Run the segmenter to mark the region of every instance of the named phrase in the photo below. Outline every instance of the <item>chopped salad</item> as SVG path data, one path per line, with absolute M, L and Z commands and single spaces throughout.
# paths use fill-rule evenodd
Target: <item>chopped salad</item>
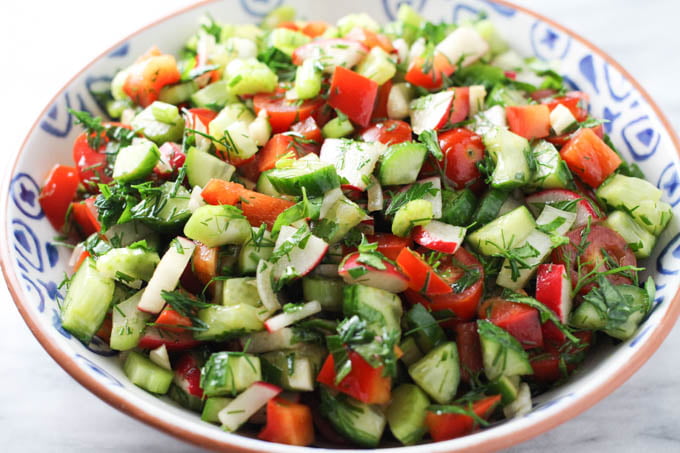
M 570 378 L 597 339 L 631 339 L 653 306 L 655 282 L 640 280 L 638 259 L 648 258 L 672 215 L 671 208 L 635 165 L 624 162 L 604 130 L 603 121 L 589 115 L 587 94 L 569 89 L 555 70 L 544 62 L 518 56 L 484 16 L 462 24 L 430 23 L 404 3 L 395 22 L 381 25 L 365 13 L 346 15 L 335 24 L 297 19 L 289 7 L 275 9 L 259 26 L 222 24 L 207 17 L 177 56 L 153 47 L 113 78 L 109 91 L 95 94 L 106 112 L 105 118 L 71 110 L 84 132 L 73 142 L 73 166 L 59 164 L 48 174 L 39 201 L 65 246 L 71 246 L 73 274 L 62 282 L 66 297 L 60 303 L 62 327 L 86 344 L 96 336 L 121 353 L 124 372 L 132 383 L 153 394 L 163 395 L 228 431 L 255 430 L 260 439 L 300 446 L 342 444 L 372 447 L 395 441 L 405 445 L 456 438 L 532 410 L 532 397 Z

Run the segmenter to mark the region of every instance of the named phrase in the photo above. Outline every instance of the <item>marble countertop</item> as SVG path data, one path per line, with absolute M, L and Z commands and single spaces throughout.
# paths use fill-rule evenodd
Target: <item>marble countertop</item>
M 0 371 L 0 450 L 8 452 L 62 452 L 109 451 L 140 452 L 161 451 L 165 453 L 200 451 L 149 427 L 111 408 L 80 386 L 47 355 L 22 321 L 3 282 L 0 286 L 0 355 L 3 361 Z M 70 77 L 103 49 L 148 22 L 191 3 L 185 0 L 120 0 L 113 2 L 73 0 L 66 2 L 3 2 L 0 8 L 0 46 L 3 63 L 0 73 L 3 107 L 0 111 L 4 156 L 14 153 L 44 104 Z M 632 378 L 605 400 L 576 418 L 541 436 L 508 450 L 514 452 L 612 451 L 623 452 L 680 452 L 680 369 L 677 352 L 680 348 L 680 327 L 676 327 L 660 349 Z M 633 74 L 658 103 L 677 129 L 680 125 L 680 91 L 678 87 L 680 35 L 676 32 L 680 3 L 666 0 L 611 0 L 558 2 L 546 0 L 519 0 L 515 3 L 532 8 L 582 34 L 609 53 Z

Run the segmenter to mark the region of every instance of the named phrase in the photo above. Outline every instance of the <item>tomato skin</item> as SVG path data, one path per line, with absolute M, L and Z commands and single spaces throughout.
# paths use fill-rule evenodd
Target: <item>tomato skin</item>
M 189 318 L 182 315 L 168 306 L 166 306 L 160 313 L 155 321 L 156 326 L 160 329 L 171 332 L 180 333 L 187 331 L 186 327 L 192 327 L 192 322 Z
M 452 291 L 447 294 L 441 295 L 425 296 L 414 291 L 408 290 L 405 293 L 406 298 L 412 303 L 420 303 L 424 305 L 432 311 L 447 310 L 451 310 L 460 321 L 469 321 L 475 318 L 477 313 L 477 309 L 483 293 L 484 272 L 483 267 L 475 257 L 461 246 L 452 257 L 463 266 L 475 268 L 479 272 L 480 277 L 476 282 L 460 293 Z M 455 265 L 450 256 L 446 256 L 440 263 L 439 269 L 447 275 L 445 281 L 448 285 L 452 285 L 461 278 L 465 273 L 462 269 Z
M 585 183 L 594 188 L 599 187 L 605 179 L 615 171 L 622 162 L 621 158 L 601 139 L 590 129 L 585 128 L 576 132 L 560 151 L 561 156 L 568 166 L 571 171 L 582 179 Z
M 366 240 L 370 243 L 378 243 L 377 251 L 381 253 L 389 259 L 396 261 L 397 258 L 401 250 L 412 245 L 412 240 L 410 237 L 402 238 L 390 233 L 378 233 L 371 235 L 366 235 Z M 343 252 L 345 255 L 356 251 L 356 247 L 343 247 Z
M 328 105 L 341 111 L 352 121 L 364 127 L 368 126 L 372 115 L 378 91 L 378 84 L 374 81 L 355 72 L 341 66 L 337 66 L 331 80 L 331 85 L 328 98 Z
M 140 340 L 138 347 L 141 349 L 155 349 L 160 346 L 165 345 L 168 351 L 177 351 L 195 348 L 201 344 L 202 342 L 193 338 L 193 333 L 188 331 L 180 333 L 166 332 L 162 332 L 157 328 L 149 326 Z
M 289 401 L 281 397 L 277 397 L 268 401 L 267 406 L 267 420 L 266 425 L 262 431 L 258 434 L 258 438 L 269 441 L 291 445 L 302 446 L 306 446 L 314 443 L 314 429 L 312 412 L 309 406 L 299 403 Z
M 80 181 L 91 191 L 97 191 L 97 183 L 107 184 L 113 179 L 105 171 L 108 165 L 106 152 L 107 145 L 110 141 L 105 132 L 100 133 L 100 145 L 98 151 L 91 148 L 88 142 L 88 134 L 85 131 L 78 136 L 74 142 L 72 150 L 72 155 Z M 131 130 L 131 126 L 115 122 L 103 123 L 104 127 L 123 127 Z
M 452 124 L 455 124 L 464 121 L 467 117 L 469 113 L 469 87 L 456 87 L 452 89 L 455 93 L 451 108 L 451 114 L 448 121 Z
M 319 98 L 310 99 L 306 100 L 299 105 L 294 101 L 285 100 L 285 91 L 280 89 L 273 93 L 263 93 L 255 95 L 253 99 L 253 103 L 256 115 L 263 109 L 268 113 L 270 124 L 272 128 L 272 133 L 280 133 L 288 131 L 293 124 L 300 121 L 304 121 L 322 107 L 324 103 L 323 99 Z
M 605 226 L 598 224 L 593 224 L 585 240 L 588 244 L 582 254 L 576 249 L 582 240 L 582 236 L 586 226 L 582 226 L 567 233 L 566 237 L 570 240 L 569 244 L 564 245 L 554 250 L 552 256 L 552 261 L 566 266 L 570 276 L 573 288 L 575 288 L 580 277 L 596 269 L 601 272 L 607 268 L 602 249 L 621 266 L 637 266 L 636 258 L 624 239 L 617 233 Z M 633 283 L 631 279 L 618 274 L 604 276 L 614 285 Z M 583 286 L 578 294 L 585 295 L 598 284 L 594 282 Z M 580 257 L 582 265 L 580 271 L 577 267 L 577 257 Z
M 472 433 L 476 427 L 476 423 L 472 417 L 466 415 L 450 413 L 446 413 L 438 414 L 428 410 L 425 419 L 425 425 L 429 428 L 430 435 L 435 442 L 457 438 Z M 493 395 L 477 401 L 472 404 L 472 410 L 478 416 L 484 419 L 488 418 L 499 403 L 501 399 L 501 395 Z
M 493 298 L 487 300 L 481 305 L 479 316 L 482 319 L 488 319 L 494 324 L 504 329 L 519 341 L 525 349 L 539 348 L 543 347 L 543 335 L 538 309 L 522 304 L 508 301 L 501 298 Z
M 396 262 L 409 279 L 409 290 L 420 292 L 428 296 L 447 294 L 453 291 L 444 279 L 428 264 L 424 260 L 421 255 L 409 248 L 405 248 L 398 254 Z
M 217 179 L 211 179 L 200 193 L 205 202 L 212 205 L 234 205 L 239 201 L 242 194 L 245 190 L 244 186 L 240 184 Z
M 564 96 L 552 98 L 543 102 L 549 107 L 550 111 L 554 110 L 558 105 L 562 105 L 568 109 L 578 122 L 582 122 L 586 120 L 588 116 L 588 105 L 589 99 L 587 94 L 579 91 L 570 91 Z
M 485 148 L 481 136 L 465 128 L 456 128 L 439 134 L 439 140 L 440 146 L 444 154 L 444 158 L 440 163 L 446 175 L 453 184 L 455 188 L 459 190 L 471 186 L 475 186 L 481 179 L 481 175 L 477 167 L 477 163 L 483 159 Z
M 94 233 L 101 231 L 101 226 L 98 220 L 98 211 L 94 204 L 96 197 L 92 196 L 82 201 L 71 203 L 71 215 L 73 220 L 78 226 L 83 235 L 87 237 Z
M 336 386 L 335 381 L 334 360 L 332 354 L 329 354 L 321 369 L 317 377 L 317 381 L 333 389 L 349 395 L 358 400 L 368 404 L 382 404 L 386 403 L 390 400 L 391 392 L 391 378 L 383 376 L 383 366 L 374 368 L 367 362 L 360 355 L 354 351 L 349 351 L 349 358 L 352 365 L 351 371 Z
M 389 95 L 392 88 L 393 84 L 391 80 L 390 80 L 379 86 L 377 94 L 373 112 L 371 118 L 372 121 L 380 120 L 384 120 L 388 118 L 388 114 L 387 105 L 389 99 Z
M 371 125 L 363 129 L 360 133 L 360 138 L 367 142 L 378 142 L 389 145 L 412 141 L 412 130 L 409 124 L 400 120 L 385 120 Z
M 507 106 L 505 109 L 509 128 L 512 132 L 529 140 L 546 137 L 550 135 L 550 110 L 547 105 L 539 104 L 532 104 L 530 105 Z
M 429 65 L 423 57 L 416 57 L 410 65 L 405 77 L 406 81 L 414 85 L 419 86 L 428 90 L 433 90 L 438 89 L 442 86 L 444 75 L 449 76 L 456 70 L 455 65 L 450 63 L 447 57 L 439 53 L 434 55 L 431 64 L 431 68 L 427 68 Z
M 38 198 L 38 200 L 46 216 L 54 228 L 59 231 L 63 228 L 71 201 L 75 198 L 80 182 L 76 168 L 62 165 L 55 165 L 48 175 Z
M 174 56 L 165 54 L 161 55 L 152 55 L 137 61 L 134 65 L 130 67 L 128 75 L 123 86 L 123 91 L 137 104 L 143 107 L 146 107 L 158 99 L 160 91 L 164 86 L 180 82 L 181 76 Z

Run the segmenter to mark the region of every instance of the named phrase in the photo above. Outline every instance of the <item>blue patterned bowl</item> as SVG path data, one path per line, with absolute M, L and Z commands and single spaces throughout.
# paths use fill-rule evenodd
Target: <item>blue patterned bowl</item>
M 573 33 L 554 23 L 533 13 L 506 3 L 486 0 L 385 0 L 379 1 L 345 0 L 329 8 L 326 1 L 292 0 L 291 4 L 310 17 L 332 21 L 349 12 L 366 11 L 382 21 L 394 19 L 399 3 L 409 3 L 431 20 L 456 21 L 485 11 L 512 45 L 523 55 L 561 61 L 561 71 L 570 85 L 590 94 L 592 114 L 609 120 L 606 130 L 627 159 L 638 163 L 650 181 L 662 189 L 665 200 L 673 205 L 676 216 L 660 239 L 654 255 L 645 263 L 657 284 L 657 296 L 653 311 L 634 338 L 618 346 L 602 345 L 567 384 L 536 399 L 534 410 L 525 416 L 460 439 L 428 445 L 426 450 L 433 452 L 474 450 L 478 452 L 506 447 L 537 435 L 576 415 L 606 396 L 633 374 L 655 351 L 671 329 L 680 312 L 678 291 L 680 284 L 680 143 L 656 105 L 628 73 L 601 51 Z M 244 23 L 257 21 L 269 11 L 282 4 L 283 0 L 233 0 L 202 3 L 154 23 L 122 41 L 96 59 L 70 81 L 50 102 L 29 133 L 4 182 L 0 250 L 5 277 L 18 308 L 36 337 L 59 364 L 83 385 L 114 407 L 180 438 L 209 448 L 235 451 L 300 452 L 302 448 L 262 442 L 249 437 L 224 432 L 163 398 L 159 399 L 135 387 L 125 378 L 116 354 L 99 340 L 85 346 L 61 328 L 57 309 L 58 285 L 67 269 L 68 253 L 50 244 L 55 234 L 37 202 L 40 183 L 54 163 L 71 163 L 71 144 L 79 131 L 66 111 L 68 107 L 100 114 L 102 110 L 91 93 L 99 85 L 108 82 L 117 69 L 126 66 L 153 44 L 158 44 L 166 51 L 177 51 L 207 11 L 224 22 Z M 414 451 L 420 447 L 400 447 L 391 451 Z

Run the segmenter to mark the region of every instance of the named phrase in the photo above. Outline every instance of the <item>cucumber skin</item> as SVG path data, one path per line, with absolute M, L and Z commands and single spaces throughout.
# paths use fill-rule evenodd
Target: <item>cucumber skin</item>
M 167 393 L 174 378 L 174 373 L 159 366 L 154 363 L 149 359 L 136 351 L 129 352 L 129 354 L 123 366 L 123 370 L 132 383 L 152 393 L 159 394 L 163 394 Z M 142 370 L 141 374 L 137 371 Z
M 208 153 L 200 150 L 192 146 L 187 152 L 186 161 L 186 173 L 188 182 L 192 187 L 196 186 L 203 187 L 207 184 L 210 179 L 215 179 L 230 180 L 235 171 L 235 167 Z
M 412 384 L 403 384 L 392 391 L 392 401 L 386 412 L 387 421 L 391 431 L 400 442 L 405 445 L 412 445 L 419 441 L 427 431 L 425 424 L 426 409 L 430 404 L 428 397 L 420 388 Z
M 200 385 L 205 395 L 210 397 L 230 395 L 234 396 L 246 389 L 255 382 L 262 380 L 262 375 L 260 359 L 253 355 L 225 351 L 213 353 L 201 370 L 201 376 Z
M 356 284 L 345 286 L 344 290 L 343 305 L 343 313 L 345 317 L 350 317 L 356 315 L 367 322 L 377 335 L 385 331 L 397 334 L 398 337 L 402 331 L 400 325 L 402 314 L 402 306 L 401 301 L 398 296 L 381 289 Z
M 344 280 L 310 276 L 305 276 L 302 280 L 303 293 L 305 301 L 317 300 L 321 305 L 323 310 L 337 312 L 342 311 L 343 301 L 343 290 L 345 285 Z
M 498 215 L 503 204 L 509 198 L 509 192 L 495 189 L 491 189 L 484 195 L 473 216 L 471 221 L 475 223 L 475 228 L 479 228 L 487 224 L 499 216 Z
M 386 422 L 386 416 L 375 406 L 367 405 L 342 394 L 334 396 L 322 386 L 321 391 L 321 412 L 331 423 L 336 430 L 342 435 L 360 446 L 372 448 L 377 447 L 382 436 Z M 376 428 L 371 432 L 365 431 L 361 428 Z
M 208 329 L 204 331 L 198 331 L 194 333 L 194 338 L 198 340 L 211 341 L 222 341 L 232 339 L 244 335 L 244 334 L 263 330 L 264 326 L 258 315 L 261 309 L 249 305 L 241 304 L 228 306 L 213 306 L 199 310 L 197 317 L 208 325 Z
M 250 224 L 238 211 L 232 211 L 232 206 L 212 205 L 208 205 L 197 208 L 184 226 L 184 233 L 188 238 L 199 241 L 209 247 L 215 247 L 230 244 L 240 245 L 250 238 L 251 228 Z
M 423 353 L 427 353 L 442 343 L 446 342 L 446 336 L 443 330 L 439 325 L 434 318 L 422 304 L 416 304 L 405 314 L 405 320 L 409 331 L 417 329 L 412 335 L 416 341 L 418 347 Z
M 308 196 L 320 196 L 332 189 L 340 186 L 340 180 L 333 165 L 329 164 L 310 169 L 300 169 L 300 171 L 309 171 L 306 173 L 293 172 L 289 169 L 285 168 L 271 170 L 267 176 L 270 182 L 279 193 L 291 195 L 302 196 L 304 187 L 305 191 Z
M 426 354 L 425 356 L 408 368 L 408 372 L 414 382 L 432 398 L 440 404 L 447 404 L 454 398 L 460 382 L 460 366 L 459 357 L 456 344 L 453 342 L 447 342 L 440 345 Z M 447 367 L 442 373 L 438 368 Z M 436 378 L 440 378 L 439 382 L 432 382 Z
M 219 419 L 217 414 L 233 400 L 232 398 L 222 397 L 208 397 L 205 401 L 202 412 L 201 416 L 201 420 L 211 423 L 220 423 Z
M 94 260 L 87 258 L 81 265 L 72 280 L 61 308 L 61 326 L 87 345 L 104 321 L 113 297 L 115 286 L 114 280 L 103 276 L 97 271 Z
M 442 204 L 443 204 L 441 221 L 456 226 L 467 227 L 472 222 L 472 218 L 477 204 L 477 198 L 471 190 L 466 188 L 460 191 L 453 191 L 445 189 L 442 190 Z
M 427 152 L 426 146 L 420 143 L 408 142 L 403 142 L 389 147 L 387 151 L 380 159 L 381 164 L 378 173 L 378 179 L 382 185 L 395 185 L 410 184 L 416 182 Z
M 500 253 L 499 248 L 517 247 L 534 230 L 536 226 L 534 218 L 525 206 L 520 207 L 496 219 L 479 229 L 468 235 L 467 239 L 470 244 L 481 253 L 488 256 L 496 255 Z

